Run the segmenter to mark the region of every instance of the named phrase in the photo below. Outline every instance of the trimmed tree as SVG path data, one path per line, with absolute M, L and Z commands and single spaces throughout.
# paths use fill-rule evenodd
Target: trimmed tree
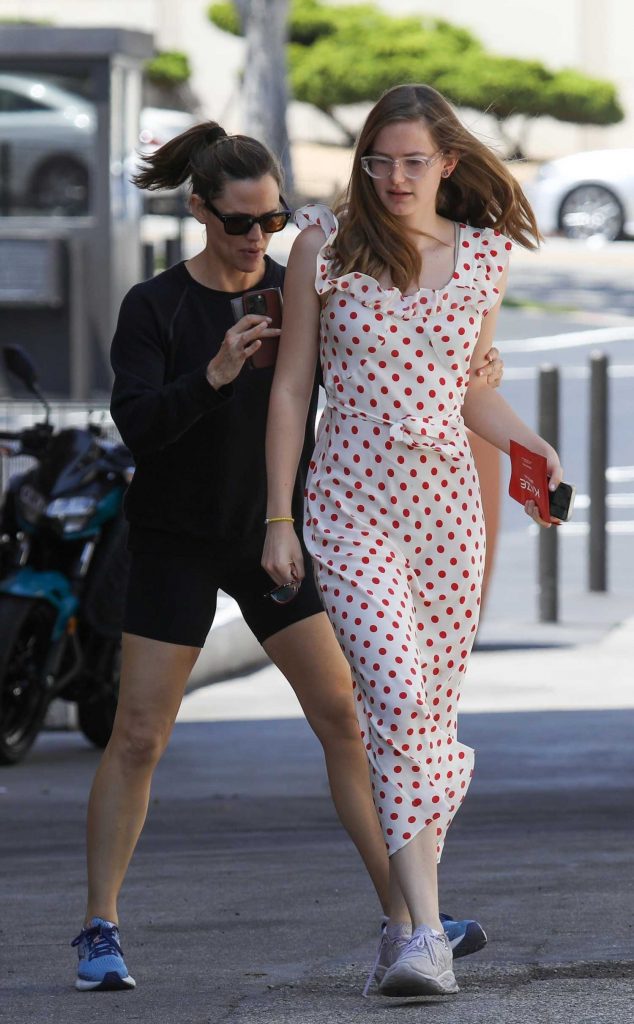
M 390 16 L 372 4 L 333 7 L 315 0 L 291 0 L 288 26 L 290 79 L 294 98 L 312 103 L 343 127 L 352 142 L 351 133 L 336 120 L 335 107 L 351 103 L 375 100 L 384 90 L 398 83 L 423 81 L 439 89 L 453 103 L 493 115 L 510 156 L 523 155 L 519 139 L 510 137 L 508 122 L 512 116 L 524 115 L 524 132 L 531 119 L 547 115 L 562 121 L 588 125 L 607 125 L 619 122 L 624 117 L 615 87 L 609 81 L 594 79 L 572 69 L 553 72 L 540 62 L 510 58 L 488 53 L 474 34 L 441 20 Z M 233 3 L 223 2 L 209 7 L 210 20 L 227 31 L 240 32 Z

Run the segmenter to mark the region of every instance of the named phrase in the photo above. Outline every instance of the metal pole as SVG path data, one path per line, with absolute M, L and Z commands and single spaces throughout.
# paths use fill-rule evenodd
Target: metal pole
M 143 280 L 147 280 L 153 277 L 155 273 L 155 248 L 153 243 L 144 243 L 142 247 Z
M 10 145 L 7 141 L 0 143 L 0 216 L 8 216 L 11 212 L 11 154 Z
M 548 529 L 539 528 L 538 583 L 539 622 L 558 622 L 558 535 L 555 526 Z M 553 366 L 540 367 L 538 400 L 539 404 L 539 433 L 549 443 L 558 450 L 559 420 L 559 369 Z
M 590 358 L 590 417 L 589 472 L 590 517 L 589 528 L 589 591 L 603 592 L 607 591 L 606 474 L 608 451 L 608 357 L 602 353 L 593 353 Z
M 92 366 L 91 349 L 92 343 L 87 312 L 86 277 L 85 269 L 86 261 L 86 240 L 78 235 L 74 235 L 68 240 L 69 268 L 68 301 L 69 305 L 69 350 L 70 372 L 70 396 L 73 400 L 86 401 L 90 397 Z
M 166 239 L 165 252 L 166 268 L 173 266 L 182 260 L 182 243 L 180 235 L 179 236 Z

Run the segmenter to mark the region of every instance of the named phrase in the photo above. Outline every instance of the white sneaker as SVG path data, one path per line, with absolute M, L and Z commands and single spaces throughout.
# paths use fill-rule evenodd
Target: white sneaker
M 381 925 L 381 936 L 374 964 L 368 978 L 362 995 L 366 997 L 373 982 L 380 984 L 386 972 L 397 960 L 400 954 L 412 937 L 412 929 L 411 924 L 399 923 L 390 923 L 384 918 Z
M 451 947 L 444 933 L 436 931 L 423 924 L 414 931 L 411 938 L 401 950 L 396 962 L 386 970 L 379 988 L 380 995 L 390 996 L 402 996 L 453 994 L 459 991 L 453 971 L 453 959 Z

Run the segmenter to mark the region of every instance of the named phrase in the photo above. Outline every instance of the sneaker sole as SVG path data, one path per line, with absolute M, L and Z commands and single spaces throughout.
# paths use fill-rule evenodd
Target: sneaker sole
M 108 972 L 100 981 L 92 981 L 80 978 L 76 979 L 75 986 L 78 991 L 115 991 L 130 990 L 136 988 L 136 981 L 129 975 L 123 978 L 115 972 Z
M 480 951 L 488 942 L 486 934 L 480 925 L 473 921 L 467 928 L 464 935 L 456 941 L 455 945 L 451 943 L 454 960 Z
M 378 988 L 381 995 L 399 997 L 425 995 L 444 995 L 457 994 L 459 989 L 452 971 L 448 971 L 437 977 L 426 976 L 405 964 L 401 964 L 398 970 L 390 971 L 390 976 L 385 978 Z

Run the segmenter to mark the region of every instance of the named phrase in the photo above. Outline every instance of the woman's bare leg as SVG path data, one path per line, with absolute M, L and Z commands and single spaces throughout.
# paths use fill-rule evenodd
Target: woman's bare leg
M 332 798 L 340 820 L 356 846 L 367 869 L 385 913 L 395 920 L 409 921 L 409 914 L 398 887 L 393 881 L 390 893 L 389 865 L 385 844 L 372 797 L 367 759 L 362 743 L 353 701 L 350 669 L 339 647 L 326 614 L 320 613 L 287 627 L 268 639 L 264 644 L 265 651 L 288 680 L 297 696 L 308 722 L 323 746 Z
M 117 923 L 117 897 L 146 817 L 153 772 L 168 742 L 188 678 L 199 654 L 199 649 L 156 641 L 128 634 L 123 634 L 121 679 L 118 706 L 111 738 L 105 750 L 93 783 L 89 800 L 87 830 L 88 896 L 86 922 L 95 916 Z
M 442 927 L 439 916 L 437 870 L 437 840 L 435 826 L 428 826 L 420 831 L 416 836 L 390 857 L 390 875 L 393 883 L 403 893 L 413 927 L 416 928 L 423 924 L 442 932 Z

